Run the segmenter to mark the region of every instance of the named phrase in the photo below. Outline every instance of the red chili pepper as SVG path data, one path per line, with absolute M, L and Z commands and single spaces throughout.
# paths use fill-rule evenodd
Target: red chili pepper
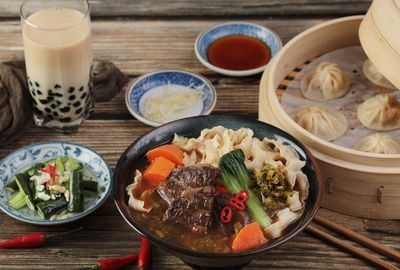
M 220 218 L 222 222 L 222 223 L 226 224 L 224 223 L 229 223 L 231 221 L 232 217 L 232 209 L 228 206 L 226 206 L 222 208 L 220 214 Z
M 29 248 L 40 247 L 46 244 L 46 240 L 47 240 L 54 237 L 78 231 L 83 229 L 83 227 L 70 231 L 62 233 L 47 235 L 44 233 L 40 232 L 36 232 L 22 235 L 15 237 L 11 239 L 0 242 L 0 248 Z
M 218 194 L 228 192 L 228 189 L 227 189 L 222 185 L 219 184 L 215 186 L 215 193 Z
M 245 204 L 237 198 L 236 197 L 234 198 L 230 198 L 228 202 L 229 205 L 233 207 L 237 210 L 240 211 L 244 211 L 245 209 Z
M 250 192 L 247 190 L 242 190 L 236 194 L 235 198 L 236 198 L 242 202 L 245 203 L 247 202 L 250 196 Z
M 55 170 L 56 168 L 56 164 L 53 165 L 53 166 L 49 164 L 47 168 L 48 169 L 43 168 L 39 168 L 37 169 L 43 172 L 47 172 L 46 173 L 50 174 L 51 178 L 50 184 L 53 185 L 55 182 L 55 177 L 57 177 L 60 175 L 58 174 L 57 174 Z M 46 184 L 47 186 L 47 183 Z
M 119 258 L 114 258 L 106 259 L 99 261 L 99 263 L 91 267 L 93 268 L 90 269 L 97 270 L 116 270 L 129 265 L 138 260 L 138 254 L 133 254 L 133 255 L 125 257 Z
M 150 259 L 151 251 L 150 240 L 143 236 L 141 238 L 141 246 L 138 258 L 138 269 L 141 270 L 149 269 L 150 265 Z

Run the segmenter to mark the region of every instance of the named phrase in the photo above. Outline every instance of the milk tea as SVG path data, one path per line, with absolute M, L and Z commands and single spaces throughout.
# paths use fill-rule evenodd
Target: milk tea
M 79 11 L 67 8 L 48 8 L 29 15 L 23 26 L 23 38 L 26 66 L 30 93 L 33 99 L 34 117 L 36 124 L 64 130 L 70 130 L 77 129 L 83 120 L 87 118 L 93 107 L 93 98 L 91 82 L 92 57 L 90 27 L 90 18 Z

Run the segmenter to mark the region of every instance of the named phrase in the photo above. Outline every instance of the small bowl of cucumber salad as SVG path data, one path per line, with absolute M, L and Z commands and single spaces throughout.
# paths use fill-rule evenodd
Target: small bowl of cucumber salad
M 40 225 L 50 225 L 61 224 L 77 220 L 95 211 L 107 198 L 111 189 L 112 171 L 107 162 L 96 152 L 84 146 L 63 141 L 53 141 L 29 145 L 13 152 L 0 161 L 0 209 L 10 216 L 24 222 Z

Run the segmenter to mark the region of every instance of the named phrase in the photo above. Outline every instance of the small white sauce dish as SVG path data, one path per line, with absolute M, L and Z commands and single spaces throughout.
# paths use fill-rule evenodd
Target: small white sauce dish
M 265 27 L 256 24 L 244 22 L 229 22 L 215 25 L 207 29 L 200 33 L 195 42 L 195 53 L 199 61 L 206 67 L 218 73 L 230 76 L 235 76 L 237 77 L 253 75 L 264 71 L 268 63 L 265 65 L 254 69 L 242 70 L 230 70 L 218 67 L 212 64 L 207 57 L 209 47 L 217 40 L 227 36 L 234 36 L 239 35 L 252 37 L 257 39 L 264 43 L 270 49 L 271 59 L 282 47 L 282 43 L 280 37 L 273 31 Z
M 171 121 L 183 118 L 201 115 L 207 115 L 211 113 L 215 107 L 217 98 L 215 89 L 211 83 L 204 77 L 187 71 L 179 70 L 160 70 L 143 75 L 137 78 L 128 89 L 125 96 L 125 103 L 130 113 L 138 120 L 148 125 L 156 127 Z M 174 119 L 158 122 L 145 117 L 144 109 L 147 99 L 162 96 L 167 90 L 170 93 L 179 92 L 181 89 L 199 91 L 201 91 L 202 100 L 197 105 L 188 107 L 178 111 L 177 114 L 173 115 Z

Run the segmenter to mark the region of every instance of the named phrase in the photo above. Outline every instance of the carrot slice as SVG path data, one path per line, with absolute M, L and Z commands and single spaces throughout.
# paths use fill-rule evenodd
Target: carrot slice
M 176 165 L 171 161 L 161 156 L 157 157 L 156 157 L 146 169 L 143 174 L 143 179 L 152 186 L 155 187 L 157 186 L 167 178 Z
M 232 247 L 232 251 L 235 252 L 241 252 L 246 251 L 250 249 L 258 247 L 266 243 L 268 241 L 267 240 L 264 236 L 263 232 L 258 224 L 259 223 L 254 222 L 250 224 L 249 224 L 242 228 L 236 236 L 233 242 Z
M 161 156 L 167 159 L 168 159 L 178 165 L 182 165 L 183 163 L 183 152 L 178 146 L 171 144 L 166 144 L 153 149 L 147 152 L 146 155 L 147 159 L 151 161 L 155 159 L 156 157 L 160 157 Z

